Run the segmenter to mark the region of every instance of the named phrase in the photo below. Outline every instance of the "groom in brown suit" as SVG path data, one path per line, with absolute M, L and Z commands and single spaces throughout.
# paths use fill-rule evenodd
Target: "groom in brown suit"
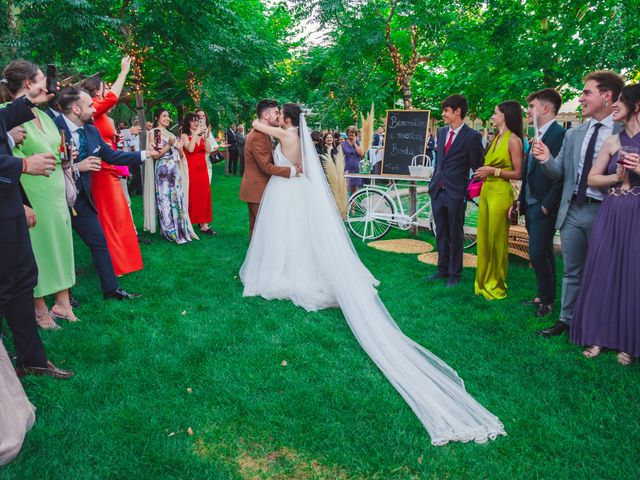
M 254 129 L 246 136 L 245 151 L 245 162 L 240 191 L 240 200 L 247 202 L 249 213 L 250 239 L 252 235 L 262 195 L 271 176 L 275 175 L 288 178 L 297 176 L 300 172 L 298 167 L 278 166 L 274 165 L 271 137 Z M 278 128 L 280 112 L 277 100 L 264 99 L 258 103 L 256 109 L 259 122 Z

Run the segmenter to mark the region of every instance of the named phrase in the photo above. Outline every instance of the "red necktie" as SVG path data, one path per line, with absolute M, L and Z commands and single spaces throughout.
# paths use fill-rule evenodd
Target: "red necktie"
M 449 134 L 449 138 L 445 146 L 445 155 L 449 153 L 448 152 L 452 144 L 454 135 L 455 135 L 455 131 L 454 130 L 450 130 Z

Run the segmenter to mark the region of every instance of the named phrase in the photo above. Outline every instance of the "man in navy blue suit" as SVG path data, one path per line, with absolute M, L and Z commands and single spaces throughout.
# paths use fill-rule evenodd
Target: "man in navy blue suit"
M 59 129 L 65 132 L 65 139 L 72 139 L 78 150 L 78 155 L 74 161 L 73 168 L 78 194 L 72 213 L 72 226 L 91 251 L 93 262 L 99 277 L 104 298 L 122 300 L 140 296 L 132 294 L 119 287 L 113 267 L 105 236 L 98 219 L 97 212 L 90 191 L 90 173 L 101 169 L 101 161 L 116 165 L 140 165 L 147 157 L 157 153 L 150 145 L 146 152 L 131 152 L 115 151 L 103 141 L 99 132 L 92 124 L 95 111 L 91 97 L 86 91 L 76 88 L 68 88 L 59 92 L 57 100 L 62 114 L 54 120 Z
M 60 369 L 48 360 L 41 340 L 39 336 L 35 317 L 34 292 L 38 277 L 38 271 L 32 249 L 28 228 L 35 225 L 36 220 L 35 215 L 25 216 L 28 201 L 20 187 L 20 177 L 24 174 L 49 176 L 55 168 L 55 156 L 50 153 L 35 154 L 24 159 L 13 156 L 14 142 L 7 131 L 35 118 L 32 109 L 35 103 L 46 101 L 46 91 L 42 80 L 42 90 L 32 98 L 20 97 L 0 110 L 0 315 L 4 316 L 12 333 L 16 356 L 16 370 L 19 375 L 29 374 L 46 375 L 60 379 L 73 377 L 73 372 Z
M 463 95 L 451 95 L 442 102 L 442 118 L 447 127 L 440 128 L 437 133 L 436 167 L 429 186 L 429 193 L 431 197 L 431 204 L 436 230 L 436 243 L 438 254 L 438 272 L 426 278 L 430 280 L 447 279 L 447 287 L 454 287 L 461 279 L 464 242 L 464 222 L 466 206 L 466 196 L 470 170 L 474 170 L 482 165 L 483 153 L 481 135 L 475 130 L 467 126 L 463 121 L 468 109 L 468 102 Z

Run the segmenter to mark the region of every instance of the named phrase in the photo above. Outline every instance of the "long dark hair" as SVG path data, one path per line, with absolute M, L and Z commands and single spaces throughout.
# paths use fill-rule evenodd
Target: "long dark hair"
M 519 102 L 510 100 L 500 103 L 497 108 L 504 114 L 506 127 L 515 134 L 523 141 L 523 118 L 522 107 Z
M 168 109 L 160 107 L 154 111 L 154 119 L 153 126 L 154 128 L 158 128 L 158 122 L 160 117 L 165 111 L 168 112 Z
M 183 123 L 181 129 L 181 133 L 183 133 L 190 136 L 191 134 L 191 129 L 190 127 L 191 121 L 195 119 L 199 121 L 199 118 L 197 114 L 193 112 L 188 112 L 185 116 L 183 120 Z
M 3 102 L 8 102 L 14 99 L 16 95 L 24 86 L 24 81 L 29 80 L 34 81 L 39 71 L 39 67 L 31 62 L 24 60 L 16 60 L 7 65 L 3 72 L 3 77 L 0 83 L 0 96 Z
M 88 92 L 91 97 L 94 98 L 96 97 L 98 92 L 106 83 L 98 76 L 93 76 L 86 79 L 81 83 L 80 87 Z
M 627 107 L 628 111 L 626 118 L 626 122 L 632 119 L 634 115 L 639 115 L 638 109 L 640 108 L 640 82 L 632 85 L 628 85 L 623 88 L 619 96 L 619 100 Z

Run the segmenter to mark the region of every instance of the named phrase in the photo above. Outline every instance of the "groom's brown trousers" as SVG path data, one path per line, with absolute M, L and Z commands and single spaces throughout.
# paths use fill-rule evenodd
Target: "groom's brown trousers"
M 247 203 L 248 207 L 249 215 L 250 240 L 251 240 L 255 223 L 259 208 L 259 203 Z

